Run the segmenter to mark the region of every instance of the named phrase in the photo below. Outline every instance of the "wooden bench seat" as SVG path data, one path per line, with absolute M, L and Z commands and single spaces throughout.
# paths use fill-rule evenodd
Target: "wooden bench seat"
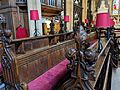
M 58 82 L 66 73 L 67 72 L 67 68 L 66 65 L 70 62 L 66 59 L 64 60 L 49 70 L 34 80 L 28 83 L 28 90 L 52 90 L 52 89 Z

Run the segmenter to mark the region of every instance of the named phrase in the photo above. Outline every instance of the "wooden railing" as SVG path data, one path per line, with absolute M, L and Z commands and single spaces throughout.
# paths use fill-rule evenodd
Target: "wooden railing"
M 16 0 L 16 3 L 27 3 L 27 0 Z
M 46 35 L 38 37 L 33 37 L 29 38 L 21 39 L 12 40 L 11 45 L 12 43 L 12 50 L 16 53 L 21 54 L 19 53 L 23 54 L 27 52 L 28 51 L 30 51 L 36 49 L 45 47 L 58 44 L 59 43 L 69 40 L 73 39 L 74 35 L 74 33 L 73 32 L 70 32 L 66 33 L 58 34 L 50 35 Z
M 96 80 L 93 82 L 92 83 L 93 88 L 96 90 L 107 90 L 109 82 L 108 81 L 109 76 L 110 78 L 111 73 L 110 72 L 111 68 L 110 64 L 111 56 L 110 49 L 110 45 L 109 44 L 111 39 L 108 40 L 108 41 L 101 52 L 99 53 L 97 61 L 95 65 L 96 75 Z

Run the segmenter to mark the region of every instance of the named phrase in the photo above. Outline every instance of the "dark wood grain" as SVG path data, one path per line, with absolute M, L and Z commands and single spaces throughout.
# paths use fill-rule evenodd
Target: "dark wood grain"
M 21 55 L 17 55 L 16 59 L 17 61 L 17 63 L 16 63 L 18 67 L 19 77 L 20 81 L 23 81 L 27 83 L 33 80 L 38 77 L 38 76 L 42 74 L 49 69 L 53 67 L 63 60 L 65 58 L 64 54 L 65 56 L 65 50 L 68 48 L 75 48 L 75 44 L 74 40 L 70 40 L 62 43 L 56 44 L 58 45 L 49 46 L 35 50 L 29 51 L 31 52 L 26 52 L 26 54 Z M 26 77 L 28 78 L 25 78 Z

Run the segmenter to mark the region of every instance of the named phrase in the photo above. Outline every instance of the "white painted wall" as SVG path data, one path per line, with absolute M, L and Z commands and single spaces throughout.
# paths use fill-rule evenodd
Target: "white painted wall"
M 40 0 L 27 0 L 28 12 L 29 23 L 30 37 L 34 37 L 34 34 L 35 24 L 33 20 L 30 20 L 30 10 L 38 10 L 40 20 L 37 20 L 37 29 L 40 37 L 41 34 L 42 36 L 42 22 L 41 9 L 41 4 Z

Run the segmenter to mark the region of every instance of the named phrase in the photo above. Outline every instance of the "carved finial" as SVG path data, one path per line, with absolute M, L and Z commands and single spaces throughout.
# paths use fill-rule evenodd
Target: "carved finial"
M 3 33 L 1 29 L 0 32 L 0 37 L 1 37 Z
M 28 86 L 24 81 L 21 85 L 23 89 L 24 90 L 28 90 Z
M 9 38 L 11 37 L 12 31 L 8 29 L 9 30 L 6 29 L 5 31 L 4 29 L 5 35 L 8 39 Z
M 103 0 L 101 2 L 100 8 L 98 8 L 98 12 L 96 13 L 108 13 L 108 7 L 105 6 L 105 1 Z
M 4 16 L 2 15 L 0 15 L 0 23 L 3 30 L 6 29 L 6 20 Z

